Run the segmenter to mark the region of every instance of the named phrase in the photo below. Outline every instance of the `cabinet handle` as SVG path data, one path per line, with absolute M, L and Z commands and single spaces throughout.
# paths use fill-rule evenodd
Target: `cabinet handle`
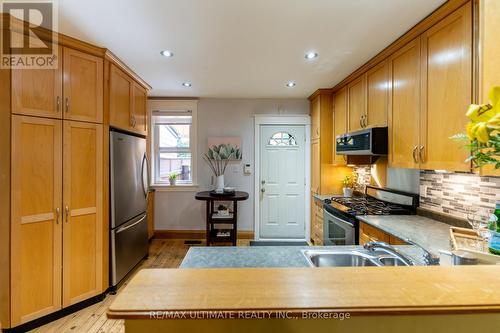
M 364 126 L 366 129 L 367 125 L 367 117 L 365 114 L 363 117 Z
M 420 145 L 419 150 L 419 157 L 421 162 L 424 162 L 425 160 L 425 156 L 424 152 L 425 153 L 424 149 L 425 147 L 424 145 Z
M 70 207 L 66 206 L 65 207 L 66 223 L 70 222 L 69 221 L 69 208 Z
M 65 109 L 66 113 L 69 112 L 69 99 L 70 98 L 66 97 L 65 102 Z
M 56 224 L 59 224 L 60 212 L 60 208 L 56 208 Z
M 56 99 L 56 112 L 59 112 L 60 108 L 60 96 L 57 96 Z
M 414 146 L 412 153 L 413 159 L 415 163 L 419 163 L 418 162 L 416 154 L 418 147 L 419 146 Z
M 359 120 L 360 127 L 363 128 L 363 116 L 361 116 Z

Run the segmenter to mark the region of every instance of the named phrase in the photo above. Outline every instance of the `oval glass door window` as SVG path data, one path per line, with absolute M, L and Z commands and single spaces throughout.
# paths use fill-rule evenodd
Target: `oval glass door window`
M 297 143 L 295 139 L 290 133 L 284 132 L 278 132 L 274 134 L 273 134 L 269 140 L 268 145 L 273 146 L 297 146 Z

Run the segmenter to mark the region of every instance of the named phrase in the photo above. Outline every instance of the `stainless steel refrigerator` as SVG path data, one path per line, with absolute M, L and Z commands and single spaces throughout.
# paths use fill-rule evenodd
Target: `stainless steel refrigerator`
M 147 208 L 148 182 L 148 163 L 146 155 L 146 139 L 111 129 L 110 134 L 110 243 L 110 277 L 112 286 L 116 286 L 148 253 Z

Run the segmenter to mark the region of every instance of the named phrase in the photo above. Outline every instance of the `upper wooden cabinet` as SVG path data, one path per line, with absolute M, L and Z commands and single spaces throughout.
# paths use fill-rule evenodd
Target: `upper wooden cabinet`
M 89 122 L 102 123 L 103 119 L 103 62 L 102 58 L 84 53 L 73 49 L 59 46 L 59 54 L 63 58 L 57 69 L 12 69 L 12 113 L 61 119 L 62 118 Z
M 366 73 L 348 84 L 347 88 L 348 104 L 348 127 L 349 131 L 355 131 L 365 127 L 366 115 Z
M 135 82 L 133 78 L 112 63 L 110 70 L 109 102 L 110 104 L 110 125 L 114 127 L 134 132 L 145 135 L 147 134 L 147 111 L 146 107 L 147 91 L 142 86 Z
M 62 220 L 62 120 L 14 115 L 12 119 L 11 230 L 11 325 L 15 326 L 43 316 L 55 311 L 61 309 L 61 261 L 62 255 L 61 244 Z
M 455 134 L 463 132 L 468 121 L 465 112 L 472 100 L 472 7 L 469 2 L 428 30 L 421 37 L 421 60 L 422 68 L 421 72 L 422 88 L 420 120 L 420 139 L 418 159 L 422 169 L 442 169 L 456 171 L 470 171 L 470 163 L 465 163 L 468 153 L 461 142 L 455 142 L 449 138 Z
M 320 98 L 319 97 L 315 98 L 311 101 L 311 138 L 312 140 L 317 139 L 320 137 L 320 117 L 321 113 L 320 104 Z
M 102 228 L 103 196 L 102 192 L 103 184 L 103 125 L 71 121 L 64 121 L 63 129 L 64 133 L 63 139 L 64 143 L 63 156 L 64 165 L 63 194 L 64 219 L 63 230 L 63 308 L 101 293 L 102 275 Z
M 102 123 L 103 117 L 103 59 L 92 55 L 68 48 L 64 48 L 64 63 L 63 67 L 64 75 L 64 118 L 73 120 Z
M 392 91 L 390 95 L 389 124 L 389 163 L 391 167 L 414 168 L 418 168 L 419 164 L 417 155 L 419 142 L 420 84 L 420 37 L 418 37 L 392 55 L 389 60 L 389 66 L 391 81 Z
M 387 126 L 388 103 L 390 87 L 389 78 L 388 61 L 384 61 L 377 65 L 366 73 L 367 99 L 367 104 L 365 120 L 365 127 Z
M 335 93 L 333 100 L 333 113 L 334 129 L 332 137 L 332 157 L 333 163 L 342 165 L 346 163 L 345 155 L 336 155 L 336 136 L 344 134 L 347 132 L 347 92 L 345 87 Z
M 57 69 L 14 69 L 11 71 L 12 93 L 11 99 L 12 105 L 12 113 L 17 114 L 30 115 L 34 115 L 52 118 L 62 118 L 62 102 L 63 98 L 62 81 L 62 67 L 60 63 Z M 62 47 L 59 47 L 59 54 L 62 55 Z

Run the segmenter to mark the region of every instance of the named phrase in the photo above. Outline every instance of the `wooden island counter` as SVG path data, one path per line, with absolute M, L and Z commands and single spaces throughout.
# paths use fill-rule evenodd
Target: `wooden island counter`
M 145 269 L 139 272 L 120 293 L 108 309 L 108 318 L 125 319 L 126 332 L 343 332 L 355 332 L 364 330 L 390 332 L 464 332 L 497 331 L 500 326 L 500 266 L 457 266 L 451 267 L 435 266 L 411 267 L 257 268 L 201 269 Z

